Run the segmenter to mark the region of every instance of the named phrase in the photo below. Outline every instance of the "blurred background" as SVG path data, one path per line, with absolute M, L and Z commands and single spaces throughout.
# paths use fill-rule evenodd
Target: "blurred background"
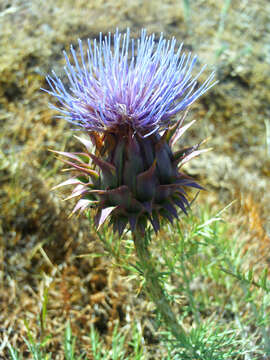
M 241 228 L 248 247 L 254 248 L 254 261 L 269 264 L 270 226 L 269 222 L 270 198 L 270 4 L 268 0 L 249 1 L 245 0 L 147 0 L 45 0 L 0 0 L 0 238 L 0 337 L 3 341 L 0 347 L 0 357 L 5 355 L 5 338 L 10 336 L 15 346 L 24 349 L 25 317 L 31 328 L 35 329 L 45 290 L 49 289 L 49 316 L 47 328 L 53 329 L 54 339 L 50 346 L 57 350 L 65 321 L 72 316 L 72 328 L 82 345 L 91 323 L 95 324 L 101 335 L 109 339 L 114 321 L 119 320 L 123 327 L 135 317 L 142 321 L 145 340 L 150 347 L 157 342 L 149 317 L 152 309 L 146 299 L 136 297 L 136 284 L 125 282 L 126 271 L 114 267 L 108 257 L 89 258 L 82 255 L 102 251 L 95 229 L 91 229 L 85 216 L 67 218 L 75 203 L 62 201 L 64 192 L 49 190 L 63 180 L 62 165 L 48 149 L 75 151 L 78 146 L 68 123 L 61 119 L 54 119 L 55 112 L 47 106 L 53 100 L 39 88 L 46 88 L 45 76 L 53 69 L 61 78 L 64 64 L 63 50 L 69 51 L 70 44 L 77 48 L 77 39 L 98 38 L 100 33 L 114 32 L 117 27 L 122 32 L 129 26 L 132 37 L 137 37 L 142 27 L 158 36 L 163 31 L 165 38 L 175 37 L 179 43 L 184 42 L 184 50 L 199 55 L 198 65 L 209 64 L 201 78 L 202 82 L 214 69 L 219 83 L 195 103 L 189 113 L 188 120 L 196 119 L 197 123 L 188 132 L 183 141 L 186 146 L 207 138 L 212 151 L 193 160 L 186 166 L 185 171 L 196 178 L 207 189 L 201 193 L 192 207 L 206 206 L 218 211 L 235 199 L 226 216 L 233 233 Z

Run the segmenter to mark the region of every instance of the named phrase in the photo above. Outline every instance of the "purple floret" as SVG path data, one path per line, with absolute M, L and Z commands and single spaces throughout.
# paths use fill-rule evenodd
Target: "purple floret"
M 89 131 L 114 131 L 126 124 L 143 137 L 148 136 L 157 131 L 167 128 L 172 122 L 173 116 L 179 112 L 184 110 L 214 85 L 214 71 L 201 86 L 196 86 L 198 78 L 204 70 L 205 65 L 196 76 L 192 78 L 192 72 L 197 58 L 182 52 L 182 43 L 176 50 L 176 39 L 164 40 L 162 33 L 157 42 L 154 35 L 147 36 L 146 31 L 142 29 L 140 38 L 136 40 L 130 38 L 129 28 L 123 35 L 117 31 L 113 36 L 109 34 L 103 38 L 101 33 L 99 43 L 95 39 L 92 43 L 88 40 L 87 54 L 84 53 L 81 40 L 78 40 L 79 46 L 77 54 L 71 45 L 71 52 L 73 59 L 73 66 L 64 51 L 66 62 L 65 72 L 69 81 L 69 87 L 64 86 L 60 78 L 53 72 L 53 76 L 46 76 L 51 89 L 48 93 L 56 97 L 61 105 L 53 108 L 58 110 L 66 120 Z

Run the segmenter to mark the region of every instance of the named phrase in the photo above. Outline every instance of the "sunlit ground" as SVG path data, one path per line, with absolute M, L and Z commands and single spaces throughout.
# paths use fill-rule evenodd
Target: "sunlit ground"
M 163 327 L 158 328 L 154 307 L 144 295 L 140 278 L 132 266 L 135 260 L 129 233 L 125 234 L 120 245 L 106 228 L 99 236 L 85 216 L 67 218 L 75 203 L 62 201 L 66 193 L 49 190 L 65 178 L 61 164 L 48 149 L 72 151 L 80 150 L 69 125 L 63 120 L 53 118 L 54 112 L 48 108 L 49 97 L 39 89 L 47 86 L 43 77 L 53 68 L 60 77 L 64 63 L 62 49 L 68 50 L 71 43 L 76 47 L 78 39 L 97 38 L 99 33 L 130 27 L 133 36 L 137 36 L 142 26 L 157 34 L 164 32 L 165 37 L 175 36 L 179 42 L 184 41 L 185 50 L 197 53 L 201 64 L 209 63 L 209 73 L 214 67 L 219 83 L 199 100 L 190 111 L 188 120 L 199 120 L 182 141 L 187 146 L 206 138 L 213 151 L 195 159 L 184 169 L 205 187 L 192 206 L 192 213 L 173 227 L 165 227 L 156 239 L 153 234 L 152 251 L 162 272 L 176 312 L 201 350 L 200 359 L 267 359 L 270 355 L 269 332 L 269 280 L 263 269 L 269 265 L 269 224 L 267 217 L 270 209 L 269 176 L 270 161 L 269 138 L 270 65 L 269 38 L 270 3 L 264 0 L 254 2 L 236 1 L 159 1 L 59 1 L 23 1 L 3 1 L 0 5 L 1 48 L 0 57 L 0 185 L 0 356 L 6 357 L 13 348 L 13 359 L 29 358 L 44 359 L 51 353 L 51 359 L 78 359 L 80 354 L 90 359 L 185 359 L 162 335 Z M 73 335 L 77 340 L 72 354 Z M 220 334 L 220 349 L 216 346 Z M 231 206 L 219 214 L 232 201 Z

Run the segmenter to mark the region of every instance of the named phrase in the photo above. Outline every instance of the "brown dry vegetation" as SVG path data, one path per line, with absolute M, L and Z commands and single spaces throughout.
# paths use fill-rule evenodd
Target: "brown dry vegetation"
M 187 168 L 188 172 L 198 178 L 209 191 L 200 196 L 196 206 L 207 204 L 220 209 L 234 199 L 238 200 L 232 208 L 229 217 L 232 232 L 241 225 L 248 246 L 254 247 L 254 262 L 269 263 L 270 225 L 267 218 L 270 208 L 270 154 L 267 150 L 265 122 L 270 116 L 270 3 L 266 0 L 251 2 L 244 0 L 233 1 L 224 20 L 224 30 L 221 21 L 223 1 L 199 0 L 192 2 L 188 23 L 180 0 L 132 1 L 55 0 L 39 1 L 16 0 L 10 1 L 1 0 L 0 5 L 0 121 L 1 125 L 0 148 L 0 338 L 0 356 L 6 354 L 6 338 L 18 347 L 25 348 L 22 337 L 27 331 L 23 320 L 27 319 L 30 328 L 40 336 L 37 322 L 41 309 L 42 296 L 47 287 L 49 292 L 48 315 L 46 331 L 54 334 L 50 345 L 58 360 L 63 358 L 60 343 L 66 320 L 70 318 L 72 328 L 85 350 L 89 346 L 88 335 L 91 323 L 95 323 L 101 334 L 109 341 L 113 325 L 119 319 L 121 326 L 137 321 L 142 324 L 145 340 L 150 346 L 158 342 L 151 323 L 151 308 L 142 295 L 136 293 L 137 283 L 125 281 L 126 273 L 113 265 L 108 258 L 78 257 L 83 254 L 103 251 L 95 232 L 84 217 L 67 219 L 73 204 L 63 202 L 59 193 L 51 192 L 50 188 L 62 180 L 61 165 L 47 149 L 72 150 L 76 148 L 69 125 L 63 120 L 54 119 L 52 110 L 48 109 L 48 96 L 39 90 L 46 86 L 44 76 L 53 68 L 60 75 L 64 64 L 62 51 L 80 39 L 97 37 L 99 33 L 129 27 L 135 37 L 142 26 L 155 33 L 165 32 L 166 37 L 175 36 L 179 42 L 184 41 L 186 48 L 196 52 L 202 61 L 216 68 L 219 83 L 194 106 L 189 116 L 200 120 L 184 140 L 189 144 L 210 136 L 209 144 L 214 151 L 195 160 Z

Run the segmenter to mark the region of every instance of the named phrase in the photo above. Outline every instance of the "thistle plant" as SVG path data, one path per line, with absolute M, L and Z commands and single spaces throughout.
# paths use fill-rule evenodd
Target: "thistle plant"
M 200 185 L 180 170 L 187 161 L 207 150 L 199 150 L 199 144 L 173 151 L 173 147 L 194 121 L 184 125 L 186 114 L 191 104 L 215 84 L 213 72 L 200 86 L 197 80 L 204 70 L 205 66 L 194 76 L 192 74 L 197 58 L 183 52 L 181 44 L 177 49 L 175 39 L 165 40 L 162 35 L 156 40 L 154 35 L 147 36 L 146 31 L 142 30 L 139 40 L 131 39 L 128 29 L 123 35 L 116 31 L 115 35 L 100 36 L 99 41 L 88 42 L 86 52 L 80 39 L 77 52 L 71 45 L 71 61 L 65 52 L 66 65 L 65 72 L 70 86 L 65 85 L 54 72 L 46 78 L 51 90 L 45 90 L 58 99 L 58 106 L 51 105 L 60 112 L 62 117 L 87 134 L 88 139 L 76 137 L 85 148 L 82 152 L 71 153 L 55 151 L 69 167 L 72 177 L 56 186 L 73 185 L 73 190 L 69 198 L 78 197 L 78 201 L 72 212 L 82 212 L 90 208 L 94 213 L 94 220 L 98 229 L 106 220 L 120 236 L 126 228 L 131 231 L 145 281 L 146 290 L 157 307 L 167 325 L 175 336 L 183 341 L 185 337 L 184 329 L 177 321 L 163 292 L 149 251 L 146 233 L 151 226 L 157 234 L 164 220 L 171 222 L 178 218 L 179 212 L 186 213 L 190 205 L 188 194 L 188 188 L 202 189 Z

